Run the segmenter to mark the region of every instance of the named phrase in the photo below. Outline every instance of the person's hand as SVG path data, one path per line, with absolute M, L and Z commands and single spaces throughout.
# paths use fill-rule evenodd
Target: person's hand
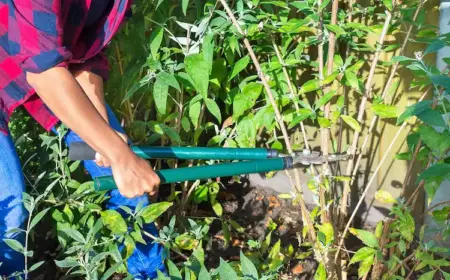
M 127 198 L 131 198 L 143 195 L 148 192 L 151 196 L 155 194 L 160 183 L 160 178 L 153 170 L 149 163 L 135 155 L 130 149 L 123 158 L 116 162 L 112 162 L 111 164 L 114 180 L 121 194 Z
M 96 153 L 95 158 L 95 162 L 98 166 L 103 167 L 109 167 L 111 166 L 111 162 L 105 157 L 98 153 Z M 117 134 L 122 138 L 125 143 L 128 143 L 128 139 L 127 135 L 124 134 L 116 131 Z

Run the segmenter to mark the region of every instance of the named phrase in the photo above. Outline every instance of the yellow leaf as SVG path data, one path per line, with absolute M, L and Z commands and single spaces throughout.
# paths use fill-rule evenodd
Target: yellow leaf
M 375 195 L 375 199 L 380 202 L 383 203 L 395 203 L 396 201 L 390 193 L 384 190 L 378 190 Z

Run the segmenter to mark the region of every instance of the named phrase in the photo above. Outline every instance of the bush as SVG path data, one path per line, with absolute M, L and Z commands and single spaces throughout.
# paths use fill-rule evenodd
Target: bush
M 113 72 L 106 86 L 107 99 L 123 119 L 128 133 L 137 144 L 170 146 L 267 147 L 290 153 L 298 149 L 319 150 L 325 155 L 345 152 L 353 158 L 339 167 L 325 162 L 320 168 L 306 167 L 311 179 L 302 184 L 298 168 L 293 171 L 292 193 L 278 196 L 297 207 L 304 227 L 297 233 L 298 241 L 285 244 L 276 236 L 277 221 L 270 221 L 263 236 L 256 240 L 245 233 L 245 227 L 224 212 L 219 192 L 228 182 L 216 181 L 183 183 L 172 186 L 158 203 L 131 211 L 128 219 L 124 219 L 114 210 L 102 211 L 102 204 L 107 198 L 104 192 L 92 192 L 91 183 L 77 173 L 79 162 L 69 162 L 60 137 L 41 134 L 42 151 L 49 151 L 48 161 L 38 162 L 33 158 L 28 166 L 30 190 L 24 202 L 31 215 L 26 232 L 27 240 L 33 237 L 33 229 L 43 217 L 53 225 L 59 244 L 55 262 L 65 273 L 81 275 L 86 279 L 107 279 L 115 273 L 127 274 L 125 261 L 145 235 L 164 245 L 170 278 L 161 274 L 158 279 L 277 279 L 287 274 L 298 275 L 293 264 L 314 260 L 315 268 L 311 275 L 314 279 L 343 278 L 353 274 L 364 279 L 450 278 L 445 269 L 450 263 L 442 256 L 447 250 L 423 238 L 426 228 L 414 220 L 411 210 L 417 195 L 424 189 L 431 198 L 450 172 L 447 156 L 450 147 L 448 127 L 446 95 L 450 87 L 448 69 L 441 71 L 427 61 L 450 41 L 426 20 L 425 12 L 436 7 L 423 1 L 378 1 L 367 3 L 341 3 L 337 0 L 277 1 L 244 0 L 230 1 L 183 1 L 160 0 L 156 1 L 138 1 L 134 7 L 134 16 L 108 49 Z M 372 230 L 352 228 L 356 213 L 393 145 L 388 150 L 371 174 L 365 169 L 368 179 L 363 186 L 358 178 L 362 156 L 375 153 L 377 146 L 367 146 L 377 122 L 386 123 L 396 121 L 400 132 L 407 126 L 413 128 L 407 137 L 408 151 L 397 155 L 398 160 L 410 160 L 400 198 L 396 199 L 387 191 L 379 190 L 375 197 L 382 203 L 393 203 L 390 215 Z M 235 235 L 245 240 L 238 260 L 208 259 L 213 227 L 223 235 L 223 247 L 227 248 Z M 398 108 L 398 98 L 414 87 L 424 94 L 419 100 L 402 112 Z M 156 167 L 174 168 L 215 162 L 154 161 Z M 441 224 L 448 224 L 450 206 L 437 210 L 432 206 L 429 213 Z M 411 181 L 418 162 L 422 168 L 414 193 L 406 198 L 405 189 Z M 11 124 L 16 137 L 30 128 L 21 115 Z M 302 194 L 302 185 L 307 185 L 317 199 L 317 205 L 307 207 Z M 159 238 L 142 230 L 143 224 L 157 221 L 160 229 Z M 349 236 L 356 236 L 362 243 L 355 251 L 347 250 L 345 242 Z M 405 75 L 412 75 L 412 84 L 397 93 L 398 80 Z M 12 247 L 31 259 L 32 249 L 10 242 Z M 411 44 L 423 51 L 410 58 L 405 50 Z M 46 263 L 27 264 L 26 275 Z M 356 187 L 356 200 L 349 201 L 352 187 Z M 375 75 L 383 77 L 384 84 L 375 84 Z M 399 132 L 390 142 L 395 143 L 403 140 Z M 24 160 L 31 155 L 28 150 L 20 153 Z M 199 209 L 208 205 L 205 218 Z M 448 229 L 441 234 L 445 240 L 450 233 Z M 349 212 L 349 203 L 358 207 Z M 126 248 L 120 252 L 118 244 L 124 244 Z M 387 39 L 399 34 L 393 43 Z M 26 146 L 18 141 L 20 151 Z

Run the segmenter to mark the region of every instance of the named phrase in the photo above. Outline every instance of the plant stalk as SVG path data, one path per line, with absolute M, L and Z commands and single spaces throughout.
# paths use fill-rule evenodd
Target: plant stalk
M 375 125 L 379 117 L 375 115 L 372 119 L 367 133 L 362 146 L 361 151 L 356 162 L 354 169 L 352 173 L 352 180 L 350 184 L 352 184 L 357 173 L 359 169 L 359 165 L 368 143 L 369 137 L 372 133 Z M 391 84 L 399 66 L 400 62 L 396 62 L 391 69 L 391 73 L 385 86 L 382 95 L 381 100 L 385 100 L 389 91 Z M 406 35 L 399 53 L 399 55 L 403 55 L 404 51 L 405 50 L 413 29 L 413 24 L 408 29 Z M 422 0 L 419 4 L 417 8 L 413 17 L 413 23 L 417 20 L 418 15 L 425 1 L 426 0 Z M 405 178 L 409 178 L 408 174 Z M 407 172 L 410 173 L 411 169 Z
M 399 137 L 403 130 L 406 126 L 406 122 L 404 122 L 400 128 L 398 130 L 392 141 L 385 152 L 384 156 L 383 157 L 380 161 L 365 188 L 349 220 L 347 223 L 343 233 L 340 239 L 340 241 L 337 249 L 336 256 L 337 257 L 345 239 L 347 233 L 353 220 L 356 215 L 356 214 L 364 200 L 372 184 L 381 168 L 388 156 L 391 150 Z M 334 260 L 337 261 L 337 259 Z
M 230 18 L 233 24 L 237 30 L 243 37 L 243 41 L 246 48 L 252 60 L 257 71 L 259 77 L 266 91 L 270 101 L 275 113 L 277 122 L 280 127 L 285 143 L 287 149 L 289 153 L 293 153 L 293 151 L 289 138 L 286 127 L 284 123 L 280 112 L 264 73 L 249 41 L 246 37 L 237 20 L 232 11 L 225 0 L 219 0 L 223 6 L 226 12 Z M 294 174 L 296 182 L 295 188 L 299 194 L 299 202 L 303 215 L 304 221 L 308 228 L 309 233 L 312 240 L 315 241 L 316 237 L 312 220 L 311 219 L 310 214 L 303 199 L 298 170 L 294 169 Z
M 385 20 L 383 30 L 378 42 L 378 48 L 374 56 L 368 78 L 366 82 L 364 94 L 362 98 L 358 113 L 357 121 L 362 125 L 362 123 L 366 106 L 372 87 L 372 82 L 374 77 L 375 71 L 381 52 L 381 47 L 383 44 L 392 18 L 392 14 L 388 11 L 386 11 L 387 16 Z M 344 187 L 343 194 L 341 202 L 341 222 L 347 215 L 347 209 L 348 199 L 350 192 L 350 182 L 346 181 L 348 182 L 344 182 Z M 351 146 L 348 153 L 353 156 L 357 153 L 357 148 L 360 132 L 356 131 L 355 130 Z M 351 174 L 354 166 L 354 160 L 349 160 L 345 174 Z

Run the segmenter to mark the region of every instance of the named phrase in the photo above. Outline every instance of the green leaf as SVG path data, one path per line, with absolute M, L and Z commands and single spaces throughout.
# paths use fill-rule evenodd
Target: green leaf
M 190 124 L 189 119 L 185 116 L 184 115 L 181 119 L 181 124 L 183 129 L 187 132 L 191 131 L 190 130 Z
M 298 11 L 308 10 L 310 9 L 308 4 L 307 1 L 297 1 L 290 3 L 290 4 L 298 9 Z
M 165 84 L 181 92 L 181 89 L 179 84 L 177 80 L 174 75 L 163 71 L 160 71 L 156 77 L 158 79 L 159 79 Z
M 164 124 L 159 124 L 159 125 L 163 131 L 165 135 L 167 135 L 170 139 L 171 141 L 175 143 L 180 144 L 182 143 L 182 141 L 179 135 L 175 129 Z
M 208 271 L 204 265 L 202 263 L 201 268 L 199 274 L 198 280 L 211 280 L 211 277 Z
M 280 253 L 281 247 L 281 240 L 279 239 L 272 247 L 269 253 L 269 259 L 273 259 L 277 257 L 276 256 Z
M 332 0 L 324 0 L 320 6 L 319 8 L 319 12 L 326 8 L 330 2 Z
M 204 58 L 207 63 L 209 66 L 209 73 L 211 73 L 212 69 L 213 62 L 214 56 L 214 38 L 213 34 L 208 34 L 203 40 L 202 53 L 203 51 Z
M 412 105 L 407 107 L 404 113 L 402 113 L 399 117 L 397 121 L 397 125 L 404 122 L 407 119 L 412 116 L 415 116 L 423 112 L 428 109 L 432 102 L 431 100 L 424 100 Z
M 225 261 L 221 258 L 220 259 L 220 264 L 217 270 L 220 276 L 220 279 L 239 279 L 239 278 L 233 268 Z
M 339 36 L 344 34 L 346 33 L 345 30 L 340 27 L 340 26 L 332 24 L 327 24 L 325 25 L 328 30 L 334 33 L 335 33 L 336 37 L 340 37 Z
M 309 81 L 305 83 L 304 83 L 300 90 L 299 94 L 302 94 L 318 90 L 319 88 L 320 90 L 320 82 L 318 79 L 314 79 Z
M 145 223 L 150 223 L 154 222 L 157 218 L 167 211 L 173 204 L 172 202 L 158 202 L 160 203 L 155 203 L 145 207 L 141 212 L 140 216 L 144 219 Z
M 102 276 L 100 280 L 105 280 L 110 279 L 110 278 L 113 274 L 117 272 L 122 265 L 122 263 L 117 263 L 109 268 Z
M 341 115 L 341 117 L 344 121 L 346 123 L 357 132 L 361 132 L 361 128 L 360 125 L 357 120 L 356 121 L 353 117 L 346 115 Z
M 59 267 L 62 268 L 68 268 L 80 266 L 80 265 L 76 260 L 69 257 L 64 260 L 61 261 L 55 260 L 55 264 Z
M 235 63 L 233 67 L 230 75 L 228 79 L 228 81 L 230 81 L 237 75 L 247 67 L 250 61 L 250 57 L 249 56 L 245 56 Z
M 175 240 L 175 243 L 180 249 L 185 250 L 192 250 L 197 247 L 197 246 L 199 243 L 199 241 L 195 239 L 196 238 L 192 236 L 188 233 L 184 233 L 184 234 L 177 236 Z
M 362 278 L 370 271 L 371 266 L 372 266 L 374 261 L 374 257 L 372 256 L 369 257 L 361 261 L 358 271 L 358 275 L 361 279 Z
M 425 51 L 424 54 L 425 55 L 436 52 L 445 47 L 446 46 L 446 42 L 445 40 L 437 39 L 433 41 L 428 45 L 428 46 Z
M 209 98 L 206 98 L 205 101 L 206 106 L 208 110 L 219 122 L 220 124 L 222 121 L 221 116 L 221 112 L 219 107 L 215 101 Z
M 395 62 L 400 62 L 411 61 L 415 61 L 415 59 L 403 56 L 393 56 L 391 60 Z
M 324 95 L 318 100 L 315 102 L 314 106 L 316 109 L 320 108 L 330 101 L 336 93 L 335 90 Z
M 434 271 L 430 271 L 423 274 L 417 279 L 419 280 L 433 280 L 434 278 L 434 276 L 436 272 L 436 270 L 432 270 Z
M 166 114 L 167 101 L 168 95 L 168 91 L 169 87 L 165 82 L 164 80 L 160 79 L 157 78 L 155 84 L 154 82 L 153 95 L 156 107 L 157 110 L 159 114 L 164 115 Z
M 158 268 L 157 273 L 157 278 L 154 280 L 170 280 L 170 278 L 165 276 L 164 272 L 163 274 Z
M 237 130 L 236 128 L 237 136 L 235 139 L 241 148 L 242 147 L 255 147 L 256 135 L 256 129 L 254 119 L 253 121 L 254 117 L 251 113 L 242 118 L 237 125 Z
M 393 197 L 388 191 L 380 189 L 375 194 L 375 199 L 380 202 L 383 203 L 396 203 L 396 201 Z
M 216 201 L 215 200 L 212 204 L 212 207 L 217 216 L 221 217 L 223 213 L 223 209 L 220 203 Z
M 18 241 L 14 239 L 3 239 L 3 242 L 7 244 L 11 249 L 20 253 L 24 253 L 25 250 L 22 244 Z
M 379 221 L 381 222 L 378 222 L 376 227 L 375 234 L 375 235 L 378 239 L 381 238 L 383 229 L 383 221 Z
M 439 133 L 434 128 L 427 126 L 423 126 L 423 125 L 419 127 L 420 138 L 423 142 L 427 146 L 431 149 L 437 151 L 440 153 L 446 152 L 445 151 L 450 148 L 450 133 L 447 131 Z
M 32 220 L 28 229 L 29 230 L 31 230 L 45 215 L 50 209 L 51 208 L 46 208 L 48 209 L 45 209 L 38 213 Z
M 126 235 L 124 239 L 125 252 L 125 259 L 128 259 L 133 253 L 136 247 L 136 244 L 132 237 L 128 235 Z
M 93 257 L 90 261 L 91 264 L 94 264 L 98 262 L 103 260 L 110 255 L 111 255 L 111 252 L 102 252 L 98 254 Z
M 393 1 L 391 0 L 383 0 L 383 2 L 387 9 L 390 11 L 393 9 Z
M 353 255 L 353 256 L 350 261 L 350 264 L 360 262 L 370 257 L 373 257 L 376 253 L 377 250 L 373 248 L 368 247 L 364 247 L 360 249 Z
M 344 73 L 346 79 L 352 88 L 357 89 L 359 89 L 359 84 L 358 79 L 355 73 L 349 70 L 346 70 Z
M 293 127 L 299 123 L 303 121 L 314 114 L 314 112 L 309 109 L 305 109 L 301 108 L 303 109 L 299 109 L 297 113 L 299 114 L 290 122 L 288 127 L 289 129 Z
M 103 224 L 114 234 L 122 235 L 123 234 L 127 232 L 127 227 L 126 223 L 120 213 L 114 210 L 106 210 L 101 213 L 101 216 Z
M 323 263 L 321 262 L 318 267 L 314 276 L 314 280 L 327 280 L 327 275 L 325 267 Z
M 325 241 L 326 239 L 325 245 L 331 244 L 333 242 L 334 238 L 334 230 L 332 224 L 328 222 L 318 226 L 319 231 L 323 233 L 326 238 Z
M 201 109 L 201 102 L 196 102 L 194 103 L 190 103 L 189 112 L 189 116 L 193 125 L 194 125 L 194 128 L 198 128 L 199 117 Z
M 435 84 L 437 86 L 441 86 L 445 88 L 446 89 L 450 89 L 450 77 L 449 77 L 445 75 L 431 75 L 430 78 L 434 85 Z
M 229 222 L 232 227 L 233 228 L 238 232 L 240 233 L 244 233 L 245 229 L 235 221 L 234 220 L 230 220 Z
M 181 273 L 177 267 L 171 260 L 167 260 L 167 265 L 170 277 L 171 280 L 183 280 Z
M 436 179 L 442 179 L 449 178 L 450 176 L 450 164 L 440 163 L 431 166 L 427 169 L 421 173 L 417 180 L 419 183 L 421 180 Z
M 241 267 L 243 275 L 248 278 L 253 279 L 259 279 L 258 272 L 255 266 L 251 261 L 251 260 L 246 257 L 241 250 L 240 255 Z
M 333 73 L 324 78 L 321 82 L 322 86 L 328 85 L 328 84 L 332 82 L 339 76 L 339 72 L 333 72 Z
M 189 1 L 191 0 L 182 0 L 182 9 L 183 13 L 186 17 L 187 14 L 187 10 L 189 5 Z
M 450 280 L 450 273 L 449 273 L 442 271 L 441 272 L 443 275 L 445 279 L 446 280 Z
M 37 269 L 43 264 L 45 263 L 45 261 L 42 261 L 38 262 L 34 264 L 29 268 L 28 272 L 31 272 Z
M 379 116 L 381 118 L 396 118 L 398 115 L 397 107 L 383 104 L 375 104 L 371 106 L 371 108 L 375 115 Z
M 318 117 L 317 119 L 320 127 L 323 128 L 329 128 L 331 125 L 331 121 L 329 119 L 321 117 Z
M 193 197 L 194 203 L 198 204 L 202 202 L 207 202 L 208 200 L 208 187 L 205 185 L 199 185 L 195 190 L 193 194 Z
M 253 108 L 256 102 L 262 91 L 263 86 L 259 83 L 253 82 L 246 85 L 242 90 L 242 92 L 236 95 L 233 102 L 233 119 L 236 120 L 241 116 L 249 109 Z
M 365 244 L 370 247 L 374 248 L 378 248 L 379 244 L 379 243 L 374 233 L 368 231 L 352 228 L 351 227 L 350 232 L 357 237 Z
M 215 84 L 219 87 L 221 87 L 221 83 L 225 78 L 227 74 L 227 71 L 226 60 L 222 58 L 219 58 L 213 62 L 211 76 L 211 82 Z
M 156 58 L 163 39 L 163 37 L 164 31 L 162 27 L 157 27 L 152 33 L 150 37 L 150 47 L 151 53 L 154 58 Z
M 186 71 L 192 80 L 194 84 L 196 91 L 201 94 L 205 99 L 208 95 L 209 75 L 210 71 L 209 70 L 210 68 L 208 62 L 204 58 L 203 54 L 193 54 L 195 55 L 190 55 L 185 58 L 185 65 Z
M 231 235 L 228 224 L 223 221 L 222 222 L 222 230 L 224 238 L 224 248 L 227 249 L 229 245 L 231 239 Z
M 427 109 L 419 114 L 417 114 L 417 116 L 420 120 L 426 124 L 433 126 L 444 127 L 446 127 L 446 124 L 442 116 L 439 112 L 436 111 L 431 109 Z
M 86 241 L 83 235 L 78 231 L 74 229 L 70 228 L 65 230 L 65 234 L 66 234 L 76 241 L 85 244 L 86 242 Z

